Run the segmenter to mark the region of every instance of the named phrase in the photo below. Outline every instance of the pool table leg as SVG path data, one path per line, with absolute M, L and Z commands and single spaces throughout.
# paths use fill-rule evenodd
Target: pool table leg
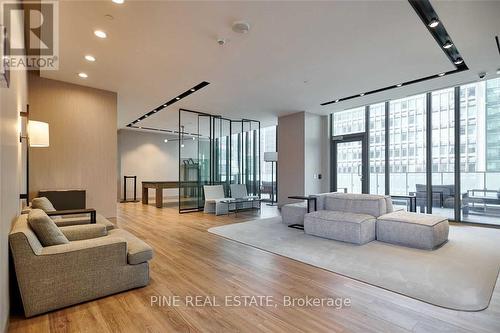
M 158 208 L 162 208 L 163 206 L 163 188 L 159 187 L 156 187 L 156 207 Z

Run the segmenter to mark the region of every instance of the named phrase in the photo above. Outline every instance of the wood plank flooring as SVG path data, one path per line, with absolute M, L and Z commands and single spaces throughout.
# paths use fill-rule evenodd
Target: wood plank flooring
M 280 214 L 275 207 L 263 206 L 262 212 L 247 212 L 218 217 L 201 213 L 178 214 L 176 207 L 156 208 L 152 205 L 143 205 L 139 203 L 119 204 L 117 222 L 118 226 L 133 233 L 153 246 L 155 254 L 150 266 L 151 282 L 147 287 L 136 289 L 28 319 L 19 314 L 11 316 L 9 331 L 14 332 L 243 332 L 500 332 L 500 290 L 497 284 L 490 306 L 486 311 L 472 313 L 452 311 L 434 306 L 283 257 L 215 236 L 206 231 L 211 227 Z M 272 296 L 277 303 L 276 307 L 255 306 L 239 307 L 217 306 L 194 307 L 178 306 L 151 306 L 151 297 L 179 295 L 183 301 L 185 296 L 215 296 L 222 304 L 225 296 Z M 351 299 L 351 306 L 338 309 L 331 307 L 285 307 L 282 303 L 283 294 L 295 297 L 342 297 Z

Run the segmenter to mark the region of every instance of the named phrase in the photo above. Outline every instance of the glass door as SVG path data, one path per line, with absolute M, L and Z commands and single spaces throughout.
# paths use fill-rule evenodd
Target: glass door
M 357 134 L 338 137 L 333 137 L 332 148 L 332 172 L 333 178 L 332 183 L 333 191 L 348 193 L 368 193 L 369 185 L 367 158 L 367 153 L 366 138 L 364 134 Z

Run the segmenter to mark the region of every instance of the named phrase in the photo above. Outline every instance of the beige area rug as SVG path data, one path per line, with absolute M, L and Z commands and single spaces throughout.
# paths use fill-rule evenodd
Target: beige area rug
M 361 246 L 306 235 L 303 231 L 286 227 L 281 222 L 281 216 L 212 228 L 209 232 L 238 242 L 293 259 L 398 293 L 438 306 L 461 311 L 479 311 L 488 307 L 497 280 L 500 263 L 500 229 L 495 229 L 467 226 L 451 226 L 449 240 L 445 245 L 435 251 L 418 250 L 374 241 Z

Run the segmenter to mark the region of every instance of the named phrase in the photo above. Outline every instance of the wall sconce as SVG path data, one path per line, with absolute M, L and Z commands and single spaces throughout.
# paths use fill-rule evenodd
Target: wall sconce
M 28 129 L 29 147 L 49 147 L 49 127 L 48 123 L 37 121 L 28 120 Z
M 29 200 L 29 147 L 49 147 L 49 124 L 44 122 L 38 121 L 29 120 L 29 105 L 27 105 L 27 112 L 20 112 L 20 116 L 26 118 L 27 124 L 27 134 L 23 136 L 21 132 L 20 139 L 20 143 L 24 138 L 27 144 L 26 151 L 26 193 L 20 195 L 20 199 L 24 199 Z

